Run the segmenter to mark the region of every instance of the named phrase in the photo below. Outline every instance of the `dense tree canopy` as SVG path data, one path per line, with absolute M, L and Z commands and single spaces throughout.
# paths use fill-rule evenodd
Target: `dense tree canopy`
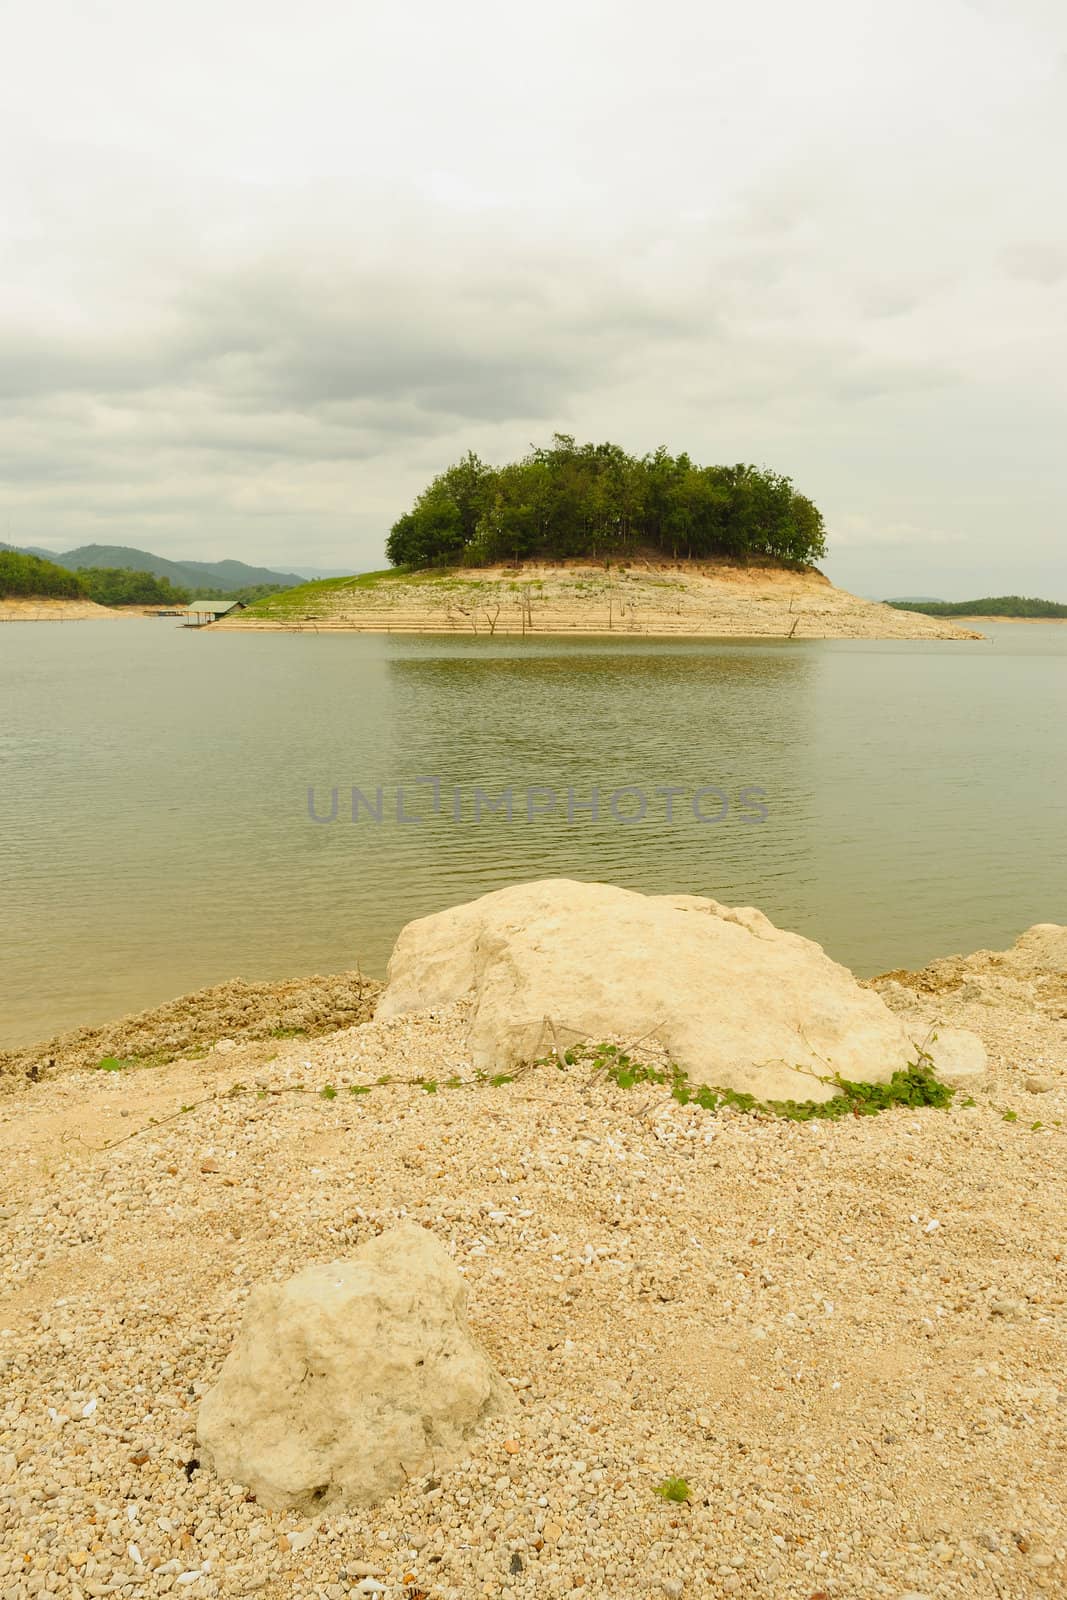
M 150 573 L 117 568 L 82 569 L 79 574 L 87 597 L 99 604 L 111 607 L 125 605 L 181 605 L 188 602 L 190 592 Z
M 37 596 L 84 599 L 85 591 L 80 576 L 44 559 L 14 551 L 0 551 L 0 597 L 17 596 Z
M 649 548 L 675 559 L 712 556 L 767 557 L 807 565 L 826 554 L 823 519 L 815 504 L 795 491 L 788 477 L 749 465 L 699 467 L 685 454 L 673 457 L 663 448 L 637 459 L 611 443 L 578 445 L 572 436 L 555 434 L 550 448 L 535 448 L 524 459 L 493 469 L 471 453 L 434 479 L 391 530 L 386 551 L 392 564 L 416 567 L 453 564 L 479 565 L 532 558 L 624 557 Z

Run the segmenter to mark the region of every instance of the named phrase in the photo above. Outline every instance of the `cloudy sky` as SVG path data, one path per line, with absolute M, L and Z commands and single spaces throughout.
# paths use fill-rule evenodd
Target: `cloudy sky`
M 1067 599 L 1063 454 L 1067 357 L 1067 20 L 1058 0 L 659 0 L 541 0 L 535 8 L 480 0 L 227 0 L 0 0 L 5 85 L 0 111 L 0 539 L 61 549 L 85 542 L 134 544 L 168 556 L 356 569 L 381 565 L 384 532 L 428 477 L 468 448 L 502 461 L 558 429 L 644 451 L 662 442 L 704 461 L 750 460 L 785 471 L 823 507 L 831 537 L 830 576 L 861 593 L 963 596 L 1012 590 Z

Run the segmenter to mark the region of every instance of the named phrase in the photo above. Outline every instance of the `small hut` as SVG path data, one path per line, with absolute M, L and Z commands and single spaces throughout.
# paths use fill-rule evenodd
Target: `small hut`
M 200 627 L 212 623 L 220 618 L 246 608 L 245 603 L 239 600 L 200 600 L 192 602 L 187 608 L 188 626 Z

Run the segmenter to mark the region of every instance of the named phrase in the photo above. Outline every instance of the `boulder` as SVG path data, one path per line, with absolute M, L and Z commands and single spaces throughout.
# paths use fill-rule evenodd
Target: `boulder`
M 460 1453 L 483 1420 L 516 1404 L 473 1337 L 466 1321 L 466 1284 L 444 1247 L 423 1228 L 407 1223 L 368 1242 L 349 1259 L 309 1266 L 286 1282 L 262 1284 L 251 1293 L 240 1330 L 214 1387 L 204 1396 L 198 1419 L 198 1441 L 203 1458 L 218 1474 L 250 1487 L 261 1504 L 272 1510 L 304 1510 L 335 1502 L 370 1505 L 398 1489 L 406 1479 L 439 1467 Z
M 937 1076 L 952 1086 L 964 1085 L 985 1074 L 988 1068 L 987 1052 L 980 1038 L 969 1030 L 937 1025 L 927 1036 L 915 1038 L 917 1046 L 933 1060 Z
M 470 995 L 474 1001 L 468 1042 L 475 1067 L 488 1071 L 506 1069 L 583 1038 L 656 1039 L 696 1082 L 752 1093 L 763 1099 L 824 1100 L 836 1091 L 825 1079 L 837 1074 L 854 1081 L 883 1082 L 918 1056 L 904 1023 L 811 940 L 776 928 L 761 912 L 693 896 L 650 896 L 599 883 L 544 879 L 514 886 L 407 925 L 397 940 L 376 1015 L 379 1019 L 441 1006 Z

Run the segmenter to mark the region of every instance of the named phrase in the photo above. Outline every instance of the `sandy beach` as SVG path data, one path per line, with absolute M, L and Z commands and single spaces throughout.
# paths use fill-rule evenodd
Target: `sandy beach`
M 78 621 L 120 617 L 131 614 L 129 610 L 101 606 L 92 601 L 44 597 L 12 597 L 0 598 L 0 622 Z
M 357 980 L 220 988 L 104 1030 L 85 1030 L 3 1059 L 0 1358 L 0 1591 L 4 1596 L 138 1594 L 434 1597 L 566 1595 L 940 1598 L 1061 1594 L 1067 1545 L 1064 1501 L 1067 1256 L 1063 1234 L 1067 996 L 1060 937 L 873 980 L 889 1004 L 924 1028 L 964 1025 L 985 1040 L 991 1071 L 947 1110 L 896 1111 L 824 1126 L 683 1107 L 649 1085 L 623 1091 L 582 1068 L 534 1067 L 497 1086 L 474 1082 L 462 1048 L 462 1007 L 380 1023 L 369 1019 L 377 987 Z M 196 1465 L 195 1412 L 232 1342 L 250 1285 L 341 1255 L 404 1218 L 432 1229 L 468 1279 L 472 1327 L 517 1396 L 517 1412 L 487 1428 L 470 1455 L 364 1513 L 274 1514 Z M 670 1475 L 686 1479 L 689 1501 L 667 1504 L 654 1491 Z M 100 1069 L 94 1055 L 129 1050 L 131 1065 Z

